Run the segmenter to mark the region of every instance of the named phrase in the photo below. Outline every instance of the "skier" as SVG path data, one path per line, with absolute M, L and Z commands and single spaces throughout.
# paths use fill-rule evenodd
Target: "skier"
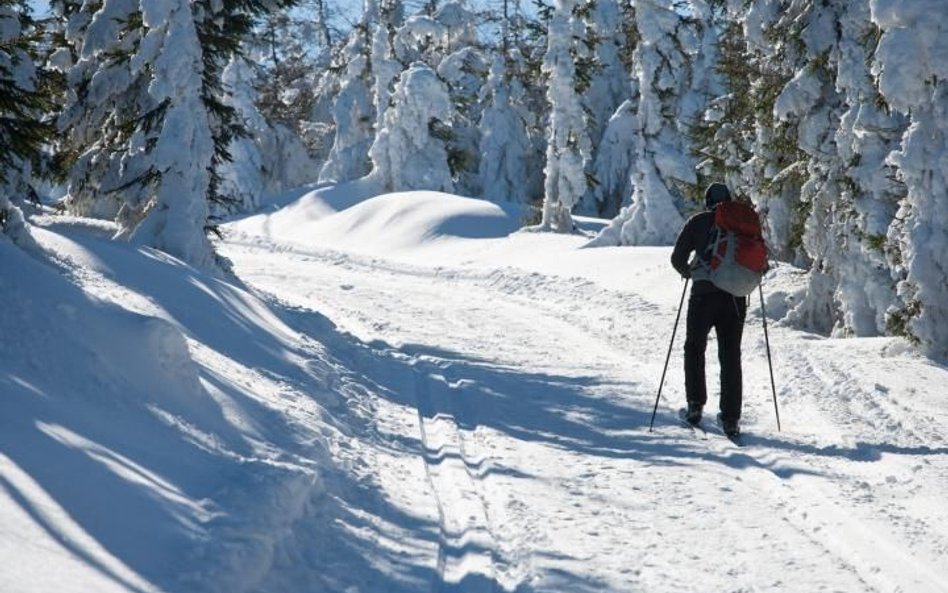
M 715 222 L 714 209 L 718 204 L 732 200 L 730 190 L 722 183 L 711 183 L 705 191 L 705 210 L 691 217 L 683 227 L 676 241 L 671 258 L 672 266 L 685 278 L 693 281 L 689 302 L 686 326 L 686 339 L 684 349 L 684 365 L 687 406 L 684 419 L 694 425 L 700 423 L 707 396 L 705 369 L 705 354 L 710 328 L 715 328 L 718 344 L 718 355 L 721 367 L 719 416 L 723 430 L 730 437 L 738 437 L 742 403 L 741 341 L 747 306 L 746 298 L 735 296 L 717 287 L 708 279 L 709 261 L 708 247 Z M 689 257 L 693 251 L 695 256 L 689 264 Z

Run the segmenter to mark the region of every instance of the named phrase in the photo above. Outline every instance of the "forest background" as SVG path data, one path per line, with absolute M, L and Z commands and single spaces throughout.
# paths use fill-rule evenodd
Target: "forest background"
M 227 263 L 213 251 L 217 220 L 258 208 L 264 196 L 309 184 L 333 184 L 361 180 L 383 192 L 424 189 L 532 206 L 527 229 L 574 232 L 574 214 L 612 219 L 590 245 L 668 245 L 711 181 L 722 180 L 761 212 L 773 258 L 805 269 L 809 288 L 787 320 L 796 326 L 835 336 L 901 335 L 938 359 L 948 356 L 948 24 L 940 0 L 558 0 L 554 3 L 369 0 L 362 6 L 318 0 L 55 0 L 48 5 L 4 0 L 0 2 L 0 175 L 3 236 L 31 250 L 29 213 L 45 207 L 114 223 L 114 238 L 156 247 L 194 265 L 227 273 Z

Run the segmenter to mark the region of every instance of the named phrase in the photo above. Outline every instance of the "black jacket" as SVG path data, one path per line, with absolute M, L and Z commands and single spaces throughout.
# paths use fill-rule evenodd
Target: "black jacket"
M 714 224 L 715 215 L 713 209 L 695 214 L 686 222 L 677 239 L 671 257 L 672 266 L 685 278 L 690 278 L 692 267 L 689 261 L 692 252 L 696 253 L 696 258 L 706 262 L 706 252 L 710 239 L 711 231 Z M 722 292 L 709 281 L 705 280 L 697 280 L 692 287 L 692 293 L 701 294 L 715 292 Z

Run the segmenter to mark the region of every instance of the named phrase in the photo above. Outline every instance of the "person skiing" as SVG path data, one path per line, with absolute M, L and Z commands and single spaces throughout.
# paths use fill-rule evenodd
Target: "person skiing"
M 742 405 L 741 341 L 747 308 L 747 300 L 718 288 L 709 280 L 710 256 L 708 248 L 715 223 L 715 206 L 733 200 L 729 190 L 724 183 L 711 183 L 705 191 L 705 210 L 694 215 L 685 224 L 677 238 L 671 258 L 671 264 L 682 277 L 693 281 L 689 302 L 686 324 L 686 338 L 684 348 L 684 366 L 687 407 L 683 418 L 694 426 L 701 422 L 703 408 L 707 401 L 705 366 L 705 355 L 708 337 L 712 327 L 716 332 L 721 373 L 720 388 L 719 418 L 724 432 L 730 437 L 738 437 Z M 689 263 L 689 257 L 693 251 L 695 256 Z

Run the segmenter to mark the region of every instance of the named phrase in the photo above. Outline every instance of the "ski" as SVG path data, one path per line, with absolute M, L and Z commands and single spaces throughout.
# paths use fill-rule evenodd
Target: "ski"
M 700 437 L 703 440 L 707 440 L 707 432 L 700 422 L 695 424 L 688 422 L 685 418 L 687 410 L 683 408 L 678 410 L 678 416 L 683 427 L 689 428 L 695 435 Z
M 744 443 L 742 439 L 742 433 L 729 434 L 724 430 L 723 425 L 720 413 L 716 417 L 716 423 L 717 427 L 721 430 L 723 435 L 734 444 L 738 447 L 743 447 Z

